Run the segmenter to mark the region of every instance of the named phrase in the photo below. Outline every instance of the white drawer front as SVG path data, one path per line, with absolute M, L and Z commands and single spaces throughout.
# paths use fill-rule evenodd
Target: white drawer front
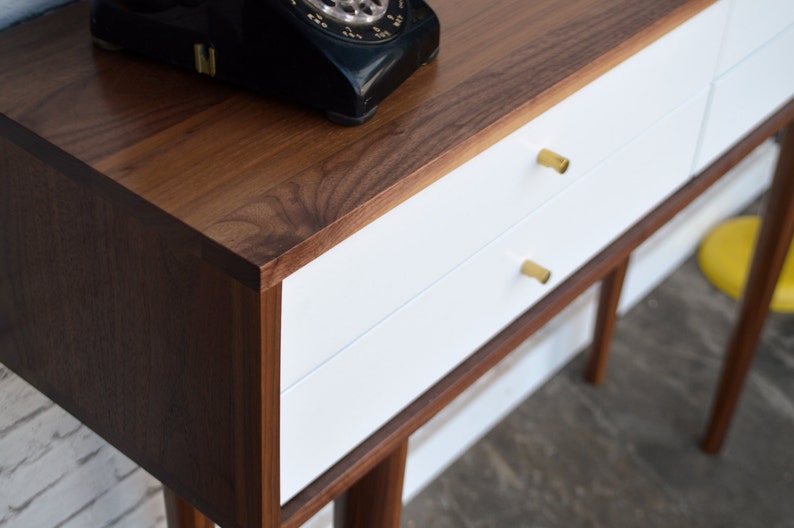
M 283 286 L 282 391 L 287 388 L 393 312 L 593 167 L 706 85 L 716 64 L 721 32 L 727 12 L 727 4 L 719 3 L 701 14 L 448 175 L 286 279 Z M 545 147 L 570 157 L 572 166 L 564 176 L 536 164 L 537 152 Z
M 498 331 L 570 275 L 578 267 L 687 179 L 706 102 L 706 90 L 679 109 L 451 272 L 447 276 L 348 346 L 339 354 L 281 395 L 281 436 L 282 500 L 287 500 L 493 336 Z M 552 279 L 545 286 L 520 274 L 519 269 L 524 258 L 532 259 L 553 270 Z
M 728 21 L 723 48 L 719 62 L 718 75 L 724 73 L 781 32 L 794 22 L 794 0 L 733 0 Z
M 697 159 L 696 172 L 705 167 L 746 133 L 794 96 L 794 26 L 792 26 L 717 80 L 714 84 L 704 129 L 702 142 Z

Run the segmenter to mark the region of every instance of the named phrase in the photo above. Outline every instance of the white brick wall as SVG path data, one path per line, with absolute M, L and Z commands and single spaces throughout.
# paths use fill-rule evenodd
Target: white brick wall
M 165 528 L 164 506 L 158 482 L 87 428 L 0 364 L 0 528 Z

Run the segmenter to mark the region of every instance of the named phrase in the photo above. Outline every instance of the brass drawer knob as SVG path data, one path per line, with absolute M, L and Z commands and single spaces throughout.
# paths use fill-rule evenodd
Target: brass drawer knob
M 541 165 L 551 168 L 561 174 L 566 172 L 570 164 L 568 159 L 547 149 L 543 149 L 538 153 L 537 162 Z
M 530 260 L 525 260 L 522 264 L 521 269 L 521 273 L 537 280 L 542 284 L 547 283 L 551 276 L 551 271 Z

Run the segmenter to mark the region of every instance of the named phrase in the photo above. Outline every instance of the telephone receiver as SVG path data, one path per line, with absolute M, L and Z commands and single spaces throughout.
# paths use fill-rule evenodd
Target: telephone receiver
M 104 48 L 125 49 L 262 93 L 290 100 L 324 111 L 330 120 L 343 125 L 359 125 L 372 118 L 381 102 L 415 71 L 435 58 L 439 45 L 439 22 L 433 10 L 422 0 L 91 0 L 91 32 L 96 42 Z

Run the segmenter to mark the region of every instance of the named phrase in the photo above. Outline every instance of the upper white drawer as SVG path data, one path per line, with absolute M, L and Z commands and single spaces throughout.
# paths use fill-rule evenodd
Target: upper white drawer
M 794 96 L 794 25 L 789 28 L 718 79 L 714 84 L 697 160 L 694 172 L 700 171 L 745 134 Z
M 704 91 L 469 259 L 281 395 L 281 480 L 282 501 L 300 490 L 489 339 L 504 326 L 554 288 L 603 247 L 688 178 L 708 91 Z M 551 269 L 552 278 L 545 286 L 519 273 L 523 259 L 531 259 Z
M 282 325 L 282 391 L 290 386 L 440 278 L 650 126 L 710 82 L 727 13 L 727 3 L 719 2 L 451 173 L 287 278 L 283 284 Z M 563 176 L 535 163 L 539 149 L 548 148 L 572 159 L 569 171 Z
M 726 30 L 725 41 L 719 62 L 718 75 L 722 74 L 767 42 L 794 22 L 794 0 L 733 0 Z

